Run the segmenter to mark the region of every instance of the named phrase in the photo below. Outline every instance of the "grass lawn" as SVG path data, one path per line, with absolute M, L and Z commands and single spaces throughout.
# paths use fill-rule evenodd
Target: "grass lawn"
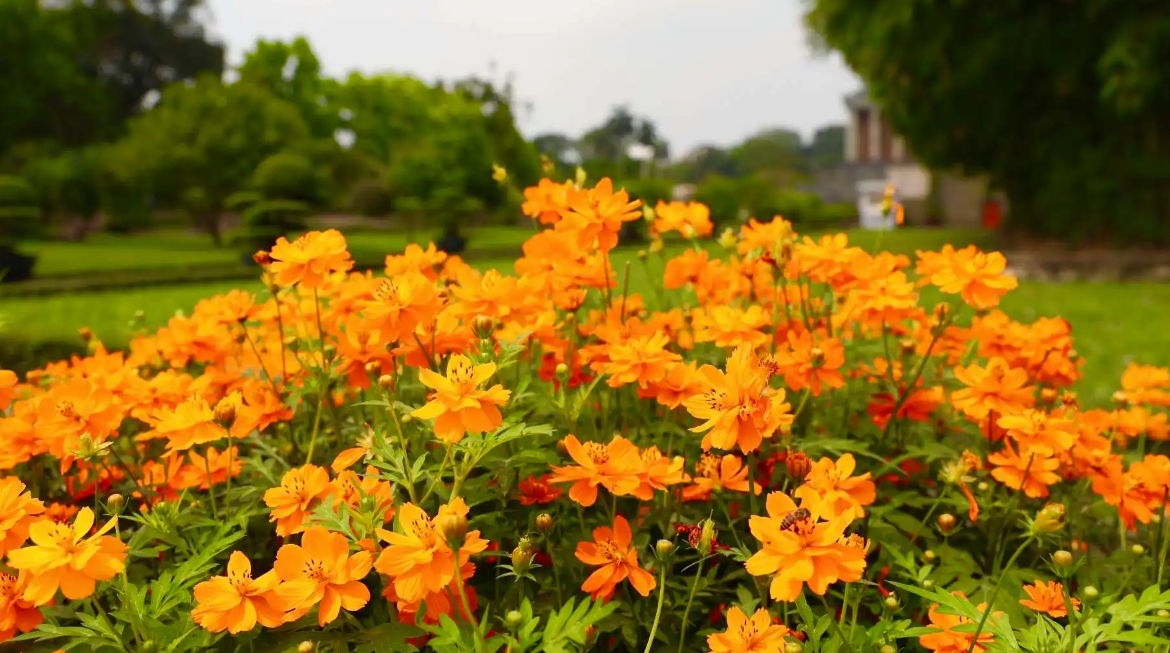
M 240 252 L 231 247 L 215 248 L 207 235 L 184 229 L 165 229 L 138 234 L 94 234 L 82 242 L 47 241 L 27 244 L 24 249 L 38 256 L 35 272 L 38 277 L 120 271 L 194 267 L 202 265 L 231 265 L 240 261 Z M 357 231 L 345 233 L 354 257 L 362 262 L 377 261 L 387 253 L 401 251 L 410 242 L 426 243 L 442 237 L 440 229 L 423 229 L 415 232 Z M 466 234 L 469 249 L 497 250 L 503 248 L 518 248 L 532 232 L 520 228 L 499 226 L 470 229 Z
M 1006 298 L 1002 308 L 1016 319 L 1030 321 L 1041 316 L 1063 316 L 1072 322 L 1077 350 L 1086 358 L 1085 377 L 1078 389 L 1087 404 L 1105 404 L 1118 385 L 1121 372 L 1130 360 L 1159 365 L 1170 365 L 1170 348 L 1162 331 L 1170 322 L 1170 284 L 1136 283 L 1024 283 Z M 77 341 L 77 329 L 87 325 L 110 346 L 123 346 L 133 334 L 130 321 L 137 310 L 144 311 L 143 326 L 153 329 L 164 324 L 178 310 L 189 311 L 200 298 L 250 284 L 230 281 L 44 297 L 0 299 L 0 315 L 6 321 L 0 339 L 20 342 Z M 915 249 L 937 249 L 948 241 L 961 246 L 975 240 L 971 232 L 943 230 L 910 230 L 883 235 L 882 248 L 912 256 Z M 653 300 L 653 285 L 662 278 L 663 258 L 655 254 L 640 262 L 633 248 L 614 251 L 611 265 L 620 277 L 630 265 L 630 290 Z M 399 251 L 405 244 L 405 235 L 358 233 L 349 238 L 354 247 L 375 247 L 377 252 Z M 510 228 L 506 232 L 484 231 L 500 243 L 521 242 L 528 232 Z M 477 267 L 512 272 L 512 257 L 477 261 Z M 876 233 L 853 233 L 851 241 L 870 250 L 876 245 Z

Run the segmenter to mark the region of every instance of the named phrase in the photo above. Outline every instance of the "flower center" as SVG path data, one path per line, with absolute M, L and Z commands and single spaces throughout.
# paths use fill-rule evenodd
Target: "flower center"
M 713 389 L 703 394 L 703 397 L 708 406 L 712 410 L 720 410 L 724 409 L 727 393 L 721 389 Z
M 433 538 L 435 533 L 434 526 L 430 519 L 425 516 L 421 516 L 410 522 L 409 526 L 413 534 L 421 540 L 428 541 Z
M 228 575 L 229 584 L 241 595 L 245 594 L 251 583 L 252 577 L 250 571 L 231 570 Z
M 606 446 L 600 443 L 594 442 L 589 442 L 584 445 L 586 452 L 594 464 L 606 464 L 609 460 L 609 454 Z
M 389 279 L 381 279 L 375 286 L 371 292 L 375 300 L 381 302 L 389 302 L 395 300 L 398 294 L 398 288 L 394 281 Z
M 452 360 L 449 365 L 448 372 L 448 377 L 451 382 L 458 384 L 464 384 L 472 381 L 474 371 L 474 367 L 467 358 L 460 356 Z
M 739 637 L 745 642 L 752 642 L 757 637 L 759 633 L 754 622 L 749 619 L 740 625 L 739 630 Z
M 80 416 L 73 402 L 68 399 L 61 399 L 56 403 L 55 408 L 56 412 L 62 417 L 72 420 L 81 420 Z
M 705 453 L 702 456 L 699 462 L 696 466 L 696 473 L 707 478 L 714 478 L 718 477 L 719 458 L 714 455 Z
M 612 563 L 621 562 L 624 558 L 622 552 L 610 541 L 607 541 L 599 543 L 599 548 L 601 555 L 608 559 Z
M 302 575 L 307 578 L 319 582 L 325 582 L 329 580 L 329 576 L 323 562 L 315 559 L 309 559 L 305 561 L 302 571 Z

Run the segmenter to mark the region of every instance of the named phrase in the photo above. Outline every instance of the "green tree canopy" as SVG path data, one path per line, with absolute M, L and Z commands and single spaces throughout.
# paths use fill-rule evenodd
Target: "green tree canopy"
M 816 0 L 809 2 L 808 23 L 824 43 L 842 53 L 847 63 L 868 82 L 869 92 L 918 158 L 930 167 L 984 176 L 1007 193 L 1012 207 L 1008 225 L 1041 235 L 1170 242 L 1170 65 L 1170 4 L 1156 0 L 1059 2 L 947 0 Z
M 298 109 L 315 137 L 320 138 L 333 138 L 335 131 L 341 127 L 342 120 L 336 100 L 338 82 L 321 75 L 319 60 L 308 41 L 301 36 L 289 43 L 260 40 L 252 50 L 245 55 L 245 61 L 238 67 L 239 81 L 253 84 L 265 89 Z

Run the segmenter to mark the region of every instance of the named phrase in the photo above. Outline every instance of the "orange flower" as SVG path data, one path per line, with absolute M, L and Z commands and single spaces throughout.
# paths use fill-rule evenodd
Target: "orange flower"
M 696 364 L 692 361 L 688 363 L 676 362 L 668 366 L 666 374 L 662 378 L 645 388 L 639 388 L 638 393 L 640 398 L 654 398 L 660 404 L 672 410 L 678 407 L 687 399 L 701 390 Z
M 73 461 L 71 452 L 76 449 L 83 434 L 87 434 L 96 441 L 101 442 L 120 427 L 123 417 L 123 408 L 113 394 L 105 388 L 86 379 L 76 379 L 55 387 L 38 400 L 34 426 L 37 436 L 47 447 L 49 452 L 63 461 Z
M 940 266 L 930 274 L 929 281 L 944 293 L 959 294 L 966 303 L 976 309 L 980 310 L 993 308 L 998 305 L 1001 297 L 1018 285 L 1016 278 L 1005 274 L 1006 260 L 1003 255 L 997 252 L 985 253 L 971 245 L 963 249 L 944 254 L 945 258 L 940 262 Z
M 806 504 L 816 503 L 820 505 L 820 513 L 824 519 L 832 520 L 840 515 L 852 520 L 863 518 L 865 514 L 864 506 L 872 505 L 876 498 L 876 489 L 869 472 L 856 476 L 852 476 L 857 464 L 852 453 L 845 453 L 835 462 L 830 458 L 824 457 L 814 463 L 803 484 L 795 490 L 796 497 Z
M 30 525 L 29 535 L 33 545 L 9 552 L 9 564 L 14 568 L 28 571 L 32 575 L 23 598 L 38 606 L 51 602 L 59 587 L 66 598 L 73 600 L 87 598 L 95 592 L 96 581 L 109 580 L 124 570 L 127 547 L 119 539 L 104 535 L 116 525 L 117 517 L 111 519 L 93 535 L 87 537 L 94 523 L 94 512 L 88 507 L 80 510 L 72 527 L 47 520 Z
M 761 250 L 766 254 L 774 258 L 776 253 L 782 245 L 791 241 L 794 236 L 791 223 L 776 215 L 770 222 L 759 222 L 754 218 L 750 218 L 748 224 L 741 228 L 741 238 L 738 244 L 738 252 L 745 255 L 757 250 Z
M 751 489 L 748 477 L 748 468 L 744 466 L 740 458 L 732 453 L 719 457 L 705 452 L 696 466 L 693 484 L 683 489 L 682 494 L 683 501 L 708 501 L 712 491 L 730 491 L 748 493 Z M 755 483 L 754 492 L 758 496 L 762 491 L 760 485 Z
M 496 365 L 492 362 L 476 365 L 464 354 L 455 354 L 449 358 L 445 377 L 427 369 L 420 370 L 420 382 L 434 391 L 425 405 L 410 414 L 417 419 L 435 420 L 434 430 L 436 437 L 449 444 L 461 442 L 466 432 L 485 433 L 493 431 L 502 424 L 502 416 L 498 408 L 507 402 L 511 393 L 498 383 L 487 390 L 478 389 L 496 372 Z
M 909 394 L 897 411 L 897 418 L 926 423 L 930 421 L 932 413 L 944 399 L 944 392 L 942 387 L 937 386 L 929 388 L 920 388 L 913 391 Z M 887 393 L 874 394 L 868 410 L 874 424 L 884 429 L 894 410 L 896 403 L 896 398 Z
M 182 468 L 177 489 L 196 488 L 206 490 L 211 486 L 226 482 L 229 474 L 233 477 L 239 476 L 243 464 L 236 447 L 230 447 L 225 451 L 221 452 L 209 446 L 206 451 L 206 456 L 199 455 L 196 451 L 192 450 L 188 455 L 190 463 Z
M 713 225 L 710 219 L 710 209 L 705 205 L 698 202 L 686 202 L 672 201 L 668 203 L 659 200 L 654 210 L 655 219 L 652 225 L 653 232 L 659 235 L 675 231 L 688 238 L 709 236 L 713 230 Z
M 15 396 L 15 389 L 19 381 L 17 375 L 13 372 L 9 370 L 0 369 L 0 411 L 6 410 L 11 404 Z
M 920 645 L 929 650 L 940 653 L 984 653 L 993 642 L 993 635 L 985 630 L 979 634 L 977 643 L 974 632 L 959 632 L 954 629 L 958 626 L 965 625 L 969 627 L 973 624 L 972 620 L 962 616 L 947 614 L 939 612 L 939 604 L 933 604 L 929 611 L 930 626 L 940 629 L 940 632 L 924 635 L 919 638 Z M 977 607 L 982 611 L 987 609 L 984 603 Z M 958 596 L 963 596 L 961 592 L 954 592 Z
M 526 188 L 523 192 L 525 200 L 521 206 L 521 210 L 525 216 L 537 219 L 543 224 L 554 224 L 561 220 L 561 211 L 567 207 L 568 191 L 574 187 L 569 183 L 559 184 L 545 177 L 535 186 Z
M 411 339 L 415 328 L 434 319 L 440 307 L 439 297 L 432 281 L 416 271 L 409 271 L 392 279 L 381 279 L 374 284 L 371 299 L 362 303 L 360 309 L 361 314 L 360 329 L 365 332 L 373 331 L 378 333 L 383 344 L 398 343 Z
M 203 628 L 216 633 L 226 631 L 233 634 L 252 630 L 257 623 L 269 628 L 275 628 L 285 622 L 285 612 L 272 604 L 275 597 L 273 591 L 281 581 L 273 569 L 256 579 L 252 578 L 251 562 L 241 551 L 233 551 L 229 559 L 226 576 L 217 576 L 196 585 L 194 591 L 196 606 L 192 612 L 192 619 Z
M 164 437 L 168 439 L 167 451 L 185 450 L 195 445 L 213 442 L 228 437 L 228 432 L 216 421 L 213 409 L 203 397 L 193 396 L 171 410 L 160 411 L 155 415 L 158 420 L 152 433 L 140 437 Z
M 15 477 L 5 477 L 0 480 L 0 558 L 8 551 L 22 546 L 28 538 L 30 526 L 44 517 L 45 507 L 41 501 L 34 498 L 26 490 L 25 484 Z
M 845 361 L 844 348 L 840 340 L 833 338 L 823 338 L 815 343 L 811 333 L 804 331 L 798 335 L 794 332 L 789 332 L 787 347 L 778 350 L 776 360 L 787 387 L 795 392 L 808 388 L 814 396 L 819 396 L 823 387 L 838 388 L 845 386 L 844 378 L 840 370 Z
M 1052 581 L 1044 582 L 1037 580 L 1033 585 L 1024 585 L 1023 589 L 1029 598 L 1020 600 L 1020 604 L 1035 611 L 1044 613 L 1053 618 L 1059 618 L 1068 616 L 1063 585 Z M 1080 606 L 1079 599 L 1070 598 L 1071 604 L 1074 610 L 1079 610 Z
M 761 368 L 750 347 L 741 344 L 727 361 L 725 372 L 706 364 L 698 371 L 705 391 L 688 399 L 684 404 L 691 415 L 706 421 L 690 431 L 694 432 L 707 432 L 701 444 L 704 450 L 715 448 L 730 450 L 737 446 L 745 453 L 755 450 L 764 438 L 770 438 L 778 428 L 790 426 L 794 420 L 783 389 L 773 389 L 768 385 L 769 372 Z
M 388 545 L 379 556 L 375 564 L 376 571 L 391 577 L 395 593 L 399 599 L 408 603 L 423 600 L 446 589 L 454 581 L 455 567 L 455 555 L 448 543 L 436 529 L 436 523 L 450 516 L 465 518 L 469 510 L 465 502 L 457 496 L 449 504 L 441 506 L 434 522 L 419 506 L 409 503 L 399 506 L 396 532 L 378 529 L 377 533 Z M 478 529 L 467 533 L 458 551 L 461 578 L 469 578 L 474 572 L 474 566 L 470 561 L 472 555 L 482 552 L 488 547 L 488 541 L 481 538 Z
M 276 534 L 285 537 L 304 530 L 303 523 L 307 514 L 316 503 L 330 492 L 328 472 L 323 468 L 310 464 L 299 468 L 291 469 L 283 475 L 280 486 L 268 489 L 264 494 L 264 501 L 271 510 L 270 521 L 277 521 Z
M 385 259 L 385 275 L 391 279 L 410 271 L 417 271 L 427 278 L 433 280 L 438 278 L 438 269 L 442 267 L 448 256 L 446 252 L 438 250 L 432 241 L 425 250 L 420 245 L 413 243 L 408 244 L 402 255 L 388 255 Z
M 599 373 L 608 374 L 607 384 L 611 387 L 619 387 L 636 382 L 640 388 L 645 388 L 665 377 L 668 369 L 672 364 L 681 360 L 681 356 L 665 348 L 671 343 L 669 337 L 665 333 L 658 332 L 653 334 L 632 338 L 622 343 L 616 343 L 608 347 L 608 361 L 600 361 L 592 363 L 590 368 Z
M 992 477 L 1012 489 L 1018 490 L 1022 488 L 1027 496 L 1033 498 L 1045 497 L 1049 495 L 1048 486 L 1058 483 L 1062 479 L 1056 472 L 1060 465 L 1059 459 L 1052 457 L 1045 457 L 1033 452 L 1022 458 L 1013 450 L 1009 442 L 1004 449 L 988 456 L 988 461 L 996 467 L 991 472 Z
M 350 270 L 354 264 L 347 250 L 346 241 L 339 231 L 331 229 L 323 232 L 309 232 L 300 236 L 290 243 L 282 235 L 270 252 L 272 273 L 276 275 L 276 280 L 280 285 L 288 287 L 298 283 L 305 288 L 315 289 L 323 286 L 330 275 Z
M 549 479 L 550 483 L 572 483 L 569 492 L 570 499 L 585 507 L 593 506 L 597 498 L 599 485 L 603 487 L 616 496 L 628 495 L 636 491 L 640 484 L 639 473 L 643 465 L 638 448 L 628 440 L 616 435 L 608 445 L 595 442 L 580 443 L 576 437 L 570 434 L 563 441 L 567 451 L 577 465 L 560 467 L 552 466 L 554 473 Z
M 686 284 L 696 282 L 707 266 L 710 254 L 705 250 L 686 249 L 677 256 L 667 261 L 664 272 L 664 287 L 669 290 L 674 290 L 682 287 Z
M 711 653 L 777 653 L 782 650 L 784 643 L 783 639 L 789 632 L 788 628 L 782 624 L 774 624 L 771 616 L 766 608 L 760 608 L 749 618 L 738 606 L 733 606 L 726 614 L 727 631 L 720 633 L 712 634 L 707 637 L 707 643 Z
M 369 499 L 376 514 L 380 514 L 383 524 L 392 520 L 396 512 L 394 505 L 393 487 L 390 482 L 381 480 L 375 467 L 368 465 L 362 477 L 350 470 L 343 470 L 331 484 L 333 495 L 338 499 L 333 508 L 340 510 L 342 505 L 347 505 L 351 508 L 359 509 L 363 498 Z
M 370 599 L 369 589 L 360 581 L 369 573 L 373 559 L 369 552 L 363 551 L 350 555 L 348 542 L 343 534 L 330 532 L 323 527 L 315 526 L 305 531 L 301 539 L 301 545 L 287 544 L 278 549 L 274 570 L 282 582 L 274 590 L 276 604 L 290 612 L 286 620 L 294 621 L 305 615 L 314 606 L 319 605 L 317 623 L 322 627 L 338 618 L 341 609 L 351 612 L 361 609 Z
M 669 458 L 663 455 L 657 446 L 652 446 L 641 452 L 642 469 L 639 473 L 639 486 L 632 494 L 643 501 L 653 500 L 654 491 L 666 491 L 669 486 L 687 482 L 691 479 L 685 472 L 685 459 L 680 456 Z
M 990 412 L 1005 414 L 1016 412 L 1020 409 L 1029 407 L 1034 403 L 1033 387 L 1026 385 L 1029 379 L 1025 370 L 1011 367 L 1004 359 L 997 357 L 990 359 L 986 367 L 973 364 L 965 368 L 960 366 L 954 368 L 955 377 L 967 387 L 952 393 L 952 404 L 970 418 L 979 419 L 986 418 Z
M 788 602 L 795 601 L 801 593 L 805 584 L 815 593 L 823 596 L 831 584 L 838 581 L 853 582 L 860 580 L 866 565 L 865 542 L 856 536 L 845 537 L 844 532 L 852 519 L 848 514 L 841 514 L 828 521 L 822 521 L 819 504 L 802 504 L 799 510 L 792 498 L 781 492 L 772 492 L 767 499 L 767 517 L 752 515 L 748 523 L 754 537 L 762 543 L 762 550 L 753 555 L 746 563 L 747 572 L 754 576 L 774 575 L 770 588 L 771 599 Z
M 370 449 L 373 443 L 371 437 L 364 436 L 357 444 L 358 446 L 346 449 L 338 453 L 331 465 L 331 470 L 335 473 L 339 473 L 349 468 L 370 455 Z
M 551 486 L 551 475 L 544 475 L 538 478 L 531 475 L 527 478 L 519 482 L 520 501 L 521 505 L 537 505 L 550 503 L 555 500 L 562 494 L 563 489 Z
M 694 310 L 692 314 L 696 342 L 713 342 L 720 347 L 730 347 L 745 344 L 753 348 L 758 347 L 768 342 L 769 337 L 764 330 L 771 322 L 770 315 L 758 304 L 752 304 L 745 310 L 724 304 L 709 304 L 702 309 Z
M 640 567 L 636 550 L 631 545 L 632 535 L 629 524 L 623 516 L 617 515 L 612 528 L 600 527 L 593 530 L 593 542 L 578 542 L 575 554 L 578 560 L 588 565 L 598 567 L 582 584 L 582 590 L 591 594 L 594 599 L 608 600 L 613 594 L 618 583 L 628 578 L 636 591 L 644 597 L 649 596 L 657 584 L 653 576 Z
M 12 638 L 18 630 L 23 633 L 31 632 L 43 622 L 43 615 L 33 602 L 23 597 L 25 593 L 30 577 L 28 572 L 21 572 L 17 577 L 0 571 L 0 643 Z
M 1035 410 L 1027 410 L 1021 413 L 1005 415 L 997 420 L 998 426 L 1007 430 L 1007 435 L 1013 439 L 1019 447 L 1021 454 L 1025 456 L 1032 453 L 1047 457 L 1054 456 L 1069 451 L 1077 439 L 1074 423 L 1069 419 L 1057 416 L 1051 416 L 1044 412 Z
M 641 200 L 630 201 L 625 190 L 614 192 L 612 181 L 608 178 L 602 178 L 594 188 L 581 190 L 569 189 L 567 195 L 567 208 L 560 210 L 561 219 L 555 226 L 557 231 L 576 232 L 578 247 L 587 248 L 595 246 L 602 251 L 609 251 L 616 246 L 623 223 L 638 219 L 641 215 Z
M 293 419 L 293 410 L 284 404 L 281 398 L 266 384 L 255 380 L 244 385 L 241 395 L 243 400 L 236 405 L 236 415 L 230 430 L 231 438 L 244 438 L 254 431 L 262 432 L 274 423 Z

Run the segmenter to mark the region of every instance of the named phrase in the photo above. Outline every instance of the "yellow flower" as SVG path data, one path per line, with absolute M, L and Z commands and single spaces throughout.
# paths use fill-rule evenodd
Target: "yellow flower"
M 434 391 L 425 405 L 410 414 L 417 419 L 435 420 L 434 429 L 437 438 L 448 443 L 460 442 L 467 431 L 485 433 L 495 430 L 502 422 L 502 416 L 498 407 L 505 404 L 510 396 L 510 391 L 497 384 L 486 390 L 478 388 L 494 375 L 496 368 L 495 363 L 475 364 L 464 354 L 455 354 L 448 360 L 446 376 L 442 376 L 428 369 L 420 370 L 420 381 Z
M 94 591 L 98 580 L 108 580 L 124 570 L 127 546 L 118 539 L 104 535 L 116 525 L 117 517 L 112 518 L 92 536 L 86 537 L 94 523 L 94 512 L 88 507 L 80 510 L 73 526 L 46 520 L 31 525 L 29 535 L 35 545 L 9 552 L 9 564 L 16 569 L 30 571 L 33 575 L 24 596 L 38 605 L 49 603 L 59 587 L 67 599 L 74 600 L 89 597 Z

